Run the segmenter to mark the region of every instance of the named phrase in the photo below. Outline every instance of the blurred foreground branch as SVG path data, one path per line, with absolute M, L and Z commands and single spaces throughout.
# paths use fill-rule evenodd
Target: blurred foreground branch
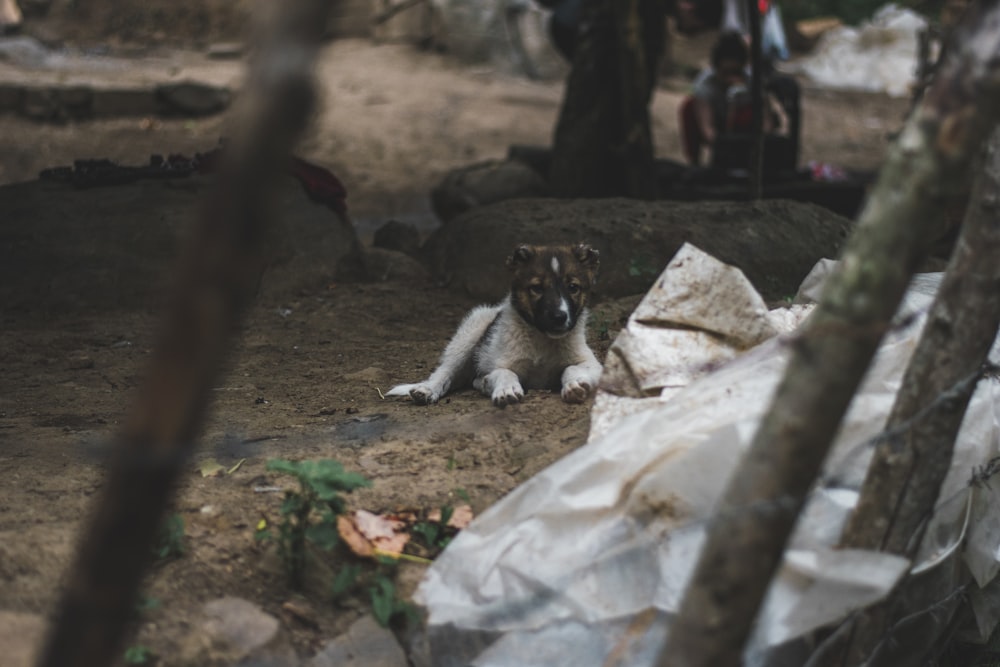
M 859 501 L 845 528 L 841 547 L 885 551 L 911 558 L 915 557 L 951 463 L 955 440 L 977 382 L 961 382 L 966 377 L 979 378 L 1000 324 L 1000 180 L 1000 132 L 993 131 L 983 169 L 976 180 L 960 236 L 920 340 L 904 378 L 885 429 L 892 434 L 899 424 L 912 420 L 913 426 L 879 442 L 860 494 Z M 904 580 L 888 600 L 849 618 L 847 631 L 838 633 L 841 640 L 824 648 L 824 658 L 815 665 L 855 665 L 867 660 L 894 622 L 918 609 L 927 608 L 936 601 L 926 595 L 962 587 L 967 576 L 945 570 L 949 579 L 931 587 L 912 578 Z M 938 637 L 924 628 L 919 637 L 908 637 L 905 656 L 887 649 L 880 664 L 898 666 L 923 664 L 923 654 Z M 936 400 L 953 386 L 960 387 L 945 401 Z
M 662 667 L 734 667 L 739 664 L 747 638 L 803 503 L 836 434 L 844 414 L 945 211 L 948 195 L 962 187 L 974 158 L 1000 113 L 1000 2 L 989 0 L 972 7 L 955 31 L 952 44 L 934 82 L 893 146 L 841 260 L 837 273 L 832 276 L 817 307 L 795 341 L 790 361 L 772 404 L 708 528 L 706 542 L 658 663 Z M 768 508 L 752 512 L 736 511 L 746 507 Z
M 115 662 L 137 597 L 138 584 L 151 556 L 151 545 L 181 471 L 190 454 L 207 408 L 210 392 L 243 311 L 253 299 L 264 267 L 261 249 L 271 198 L 271 188 L 288 164 L 292 146 L 303 131 L 312 112 L 315 96 L 311 72 L 330 0 L 297 0 L 276 5 L 248 74 L 239 121 L 192 238 L 187 245 L 145 383 L 116 444 L 105 483 L 85 525 L 75 559 L 38 664 L 44 667 L 97 667 Z

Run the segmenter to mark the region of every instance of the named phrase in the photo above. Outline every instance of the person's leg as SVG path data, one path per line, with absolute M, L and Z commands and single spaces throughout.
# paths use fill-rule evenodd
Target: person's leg
M 767 87 L 781 105 L 785 112 L 788 120 L 787 135 L 791 142 L 795 161 L 797 165 L 799 153 L 801 130 L 801 111 L 800 107 L 801 91 L 799 84 L 794 78 L 784 75 L 776 74 L 771 76 L 767 83 Z

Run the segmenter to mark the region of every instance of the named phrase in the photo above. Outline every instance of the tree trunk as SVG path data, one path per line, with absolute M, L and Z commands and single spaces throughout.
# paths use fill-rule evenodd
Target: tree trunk
M 948 196 L 968 178 L 971 163 L 1000 113 L 1000 12 L 997 0 L 975 5 L 955 32 L 955 42 L 932 87 L 891 148 L 884 167 L 846 247 L 839 270 L 832 276 L 817 308 L 792 344 L 792 355 L 773 402 L 707 530 L 706 542 L 659 661 L 661 667 L 734 667 L 739 664 L 745 642 L 805 498 L 831 445 L 843 416 L 893 316 L 911 276 L 945 210 Z
M 882 439 L 877 446 L 856 507 L 849 520 L 841 542 L 842 547 L 885 551 L 912 558 L 917 550 L 950 465 L 954 441 L 1000 325 L 1000 151 L 1000 132 L 994 132 L 988 145 L 985 166 L 976 181 L 962 231 L 920 341 L 904 377 Z M 880 604 L 852 618 L 840 651 L 828 650 L 826 660 L 817 664 L 838 665 L 845 656 L 848 664 L 861 664 L 885 635 L 893 619 L 929 605 L 915 602 L 927 588 L 926 583 L 913 590 L 912 580 L 904 581 L 887 603 Z M 965 582 L 944 582 L 949 591 Z M 897 656 L 890 664 L 902 666 Z
M 150 560 L 155 532 L 163 519 L 173 488 L 195 443 L 218 372 L 243 309 L 253 300 L 263 268 L 262 251 L 271 191 L 288 162 L 292 145 L 304 129 L 314 104 L 314 91 L 310 73 L 330 3 L 326 0 L 300 0 L 284 4 L 269 26 L 272 36 L 263 43 L 248 74 L 246 89 L 242 96 L 243 124 L 223 155 L 220 171 L 202 210 L 195 234 L 187 248 L 143 388 L 117 441 L 105 484 L 85 525 L 67 583 L 38 664 L 42 667 L 98 667 L 118 662 L 127 624 L 132 620 L 141 577 Z
M 553 193 L 562 197 L 599 197 L 622 196 L 651 199 L 657 194 L 649 116 L 649 105 L 665 43 L 665 0 L 584 0 L 577 46 L 555 135 L 549 182 Z

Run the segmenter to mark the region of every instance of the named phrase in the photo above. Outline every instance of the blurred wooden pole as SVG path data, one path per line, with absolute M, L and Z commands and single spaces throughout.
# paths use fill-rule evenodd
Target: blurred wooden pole
M 304 129 L 314 107 L 315 95 L 311 72 L 331 2 L 327 0 L 293 0 L 276 6 L 250 69 L 240 108 L 242 116 L 200 215 L 199 223 L 182 257 L 179 273 L 143 386 L 117 442 L 103 488 L 87 521 L 38 664 L 42 667 L 99 667 L 118 662 L 127 624 L 132 617 L 141 577 L 151 558 L 152 543 L 177 480 L 193 447 L 207 409 L 211 387 L 218 375 L 243 311 L 254 297 L 263 270 L 262 241 L 277 176 L 286 170 L 292 147 Z
M 749 19 L 750 34 L 751 68 L 752 141 L 749 170 L 751 200 L 760 200 L 763 195 L 763 172 L 765 143 L 764 132 L 764 115 L 767 110 L 764 99 L 763 82 L 764 74 L 761 17 L 758 7 L 759 0 L 745 0 Z
M 954 42 L 932 85 L 892 147 L 835 274 L 829 280 L 818 305 L 792 344 L 792 354 L 771 406 L 721 500 L 707 530 L 706 541 L 658 662 L 661 667 L 736 667 L 805 498 L 836 435 L 843 416 L 897 308 L 912 275 L 942 219 L 950 196 L 968 179 L 974 159 L 1000 115 L 1000 0 L 984 0 L 971 9 L 954 33 Z

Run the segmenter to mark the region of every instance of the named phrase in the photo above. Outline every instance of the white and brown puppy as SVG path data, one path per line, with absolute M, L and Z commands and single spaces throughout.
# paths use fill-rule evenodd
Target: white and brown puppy
M 501 407 L 521 401 L 525 389 L 561 388 L 562 399 L 571 403 L 583 402 L 597 386 L 602 367 L 585 341 L 587 305 L 599 266 L 599 253 L 589 246 L 581 244 L 574 246 L 518 246 L 506 262 L 513 273 L 510 294 L 500 304 L 477 307 L 468 314 L 443 352 L 439 366 L 423 383 L 397 385 L 386 396 L 409 396 L 418 404 L 436 403 L 451 390 L 471 386 L 490 396 L 494 405 Z

